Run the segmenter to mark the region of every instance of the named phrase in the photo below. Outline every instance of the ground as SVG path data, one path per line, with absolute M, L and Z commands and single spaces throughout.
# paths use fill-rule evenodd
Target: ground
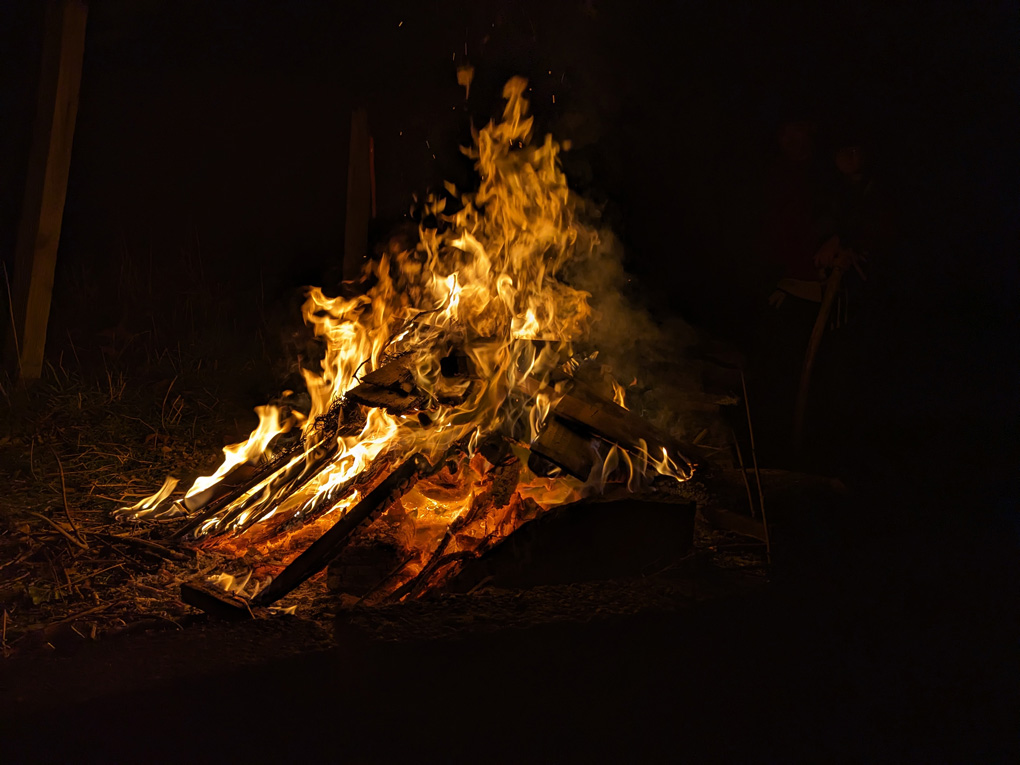
M 887 515 L 903 496 L 852 493 L 839 517 L 811 513 L 772 569 L 762 567 L 759 546 L 700 527 L 692 556 L 640 580 L 547 587 L 518 592 L 491 589 L 371 612 L 323 607 L 321 579 L 308 583 L 305 608 L 292 617 L 224 624 L 197 614 L 177 601 L 174 577 L 190 566 L 161 551 L 113 535 L 148 537 L 145 529 L 110 524 L 109 513 L 122 493 L 151 491 L 167 472 L 211 466 L 219 444 L 244 435 L 250 424 L 235 388 L 181 368 L 179 376 L 81 377 L 52 375 L 28 393 L 12 393 L 4 442 L 3 589 L 5 662 L 0 663 L 0 705 L 6 761 L 391 760 L 409 755 L 428 761 L 594 761 L 698 759 L 704 761 L 1003 761 L 1014 752 L 1017 668 L 1009 585 L 1016 566 L 1002 556 L 1004 541 L 979 524 L 956 524 L 932 505 L 929 526 L 909 529 L 913 514 Z

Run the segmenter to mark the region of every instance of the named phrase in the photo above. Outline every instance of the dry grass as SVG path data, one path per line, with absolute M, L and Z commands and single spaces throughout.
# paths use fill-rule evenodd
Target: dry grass
M 110 514 L 117 507 L 153 493 L 169 473 L 187 479 L 215 467 L 223 444 L 244 437 L 257 420 L 236 384 L 242 368 L 212 373 L 200 358 L 189 358 L 178 349 L 153 356 L 156 363 L 131 369 L 104 363 L 91 373 L 82 372 L 79 360 L 71 370 L 60 357 L 55 364 L 48 364 L 42 380 L 27 389 L 18 389 L 6 379 L 0 387 L 0 596 L 0 648 L 3 654 L 68 647 L 103 636 L 141 629 L 178 628 L 190 610 L 177 600 L 175 583 L 196 574 L 200 563 L 193 557 L 160 545 L 160 527 L 116 524 Z M 208 558 L 200 565 L 215 566 Z

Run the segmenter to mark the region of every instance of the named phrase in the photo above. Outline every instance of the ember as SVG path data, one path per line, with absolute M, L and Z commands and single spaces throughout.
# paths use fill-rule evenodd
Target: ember
M 303 371 L 312 406 L 305 413 L 287 404 L 257 408 L 260 424 L 246 442 L 224 448 L 224 461 L 212 475 L 198 478 L 181 497 L 173 498 L 177 479 L 170 478 L 157 493 L 119 512 L 134 519 L 186 517 L 174 536 L 210 550 L 258 561 L 260 570 L 275 577 L 268 584 L 249 574 L 239 579 L 220 573 L 209 584 L 267 606 L 322 569 L 357 534 L 369 529 L 383 514 L 396 532 L 390 535 L 396 566 L 383 583 L 385 592 L 403 597 L 427 591 L 464 561 L 478 555 L 549 509 L 622 483 L 635 492 L 657 480 L 684 481 L 693 473 L 688 451 L 626 409 L 624 387 L 607 373 L 601 381 L 605 396 L 572 374 L 594 353 L 583 348 L 598 317 L 587 293 L 569 285 L 564 274 L 600 248 L 598 231 L 584 222 L 580 202 L 570 191 L 558 159 L 561 146 L 549 136 L 534 144 L 524 78 L 506 83 L 503 118 L 473 133 L 473 145 L 463 151 L 474 160 L 480 182 L 477 191 L 460 193 L 452 186 L 425 201 L 423 219 L 438 221 L 435 226 L 420 225 L 418 245 L 365 264 L 355 297 L 330 297 L 320 288 L 309 288 L 302 315 L 326 349 L 318 371 Z

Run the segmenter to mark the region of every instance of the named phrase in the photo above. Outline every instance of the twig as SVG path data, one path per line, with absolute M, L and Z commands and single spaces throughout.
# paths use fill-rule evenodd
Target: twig
M 184 553 L 174 550 L 152 541 L 130 536 L 114 534 L 101 534 L 100 536 L 106 539 L 131 543 L 140 546 L 149 551 L 163 557 L 183 562 L 187 562 L 192 559 Z
M 51 519 L 39 513 L 32 511 L 28 511 L 29 515 L 36 517 L 48 523 L 68 540 L 80 548 L 85 550 L 89 549 L 87 545 L 69 533 Z
M 13 340 L 18 364 L 18 372 L 20 377 L 22 369 L 21 357 L 18 336 L 18 325 L 15 318 L 14 307 L 11 292 L 10 280 L 6 266 L 6 262 L 2 263 L 7 293 Z
M 101 611 L 118 604 L 123 603 L 123 601 L 112 601 L 107 603 L 101 604 L 71 615 L 47 625 L 50 627 L 70 622 L 91 614 Z
M 175 376 L 168 387 L 161 406 L 161 424 L 166 431 L 166 423 L 165 412 L 166 404 L 169 394 L 179 376 Z
M 742 456 L 742 454 L 737 436 L 734 430 L 731 427 L 731 433 L 738 458 L 738 462 L 745 487 L 751 515 L 752 519 L 757 517 L 757 511 L 752 498 L 751 490 Z
M 65 513 L 74 534 L 80 543 L 83 549 L 89 549 L 86 541 L 82 538 L 70 512 L 67 497 L 67 492 L 65 479 L 65 475 L 61 460 L 55 450 L 51 450 L 57 462 L 60 473 L 63 504 Z
M 98 571 L 85 574 L 72 580 L 68 577 L 68 582 L 69 586 L 75 586 L 81 582 L 116 568 L 123 567 L 123 562 L 119 562 Z
M 751 447 L 752 463 L 755 476 L 759 498 L 759 503 L 762 515 L 762 521 L 765 538 L 767 562 L 771 565 L 771 549 L 768 524 L 765 511 L 764 500 L 764 495 L 757 460 L 755 443 L 749 405 L 746 382 L 742 368 L 740 371 L 745 409 L 749 431 Z

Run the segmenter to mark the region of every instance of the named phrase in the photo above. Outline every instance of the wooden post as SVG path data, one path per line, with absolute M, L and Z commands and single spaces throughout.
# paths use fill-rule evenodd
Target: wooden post
M 350 138 L 345 227 L 345 240 L 343 276 L 345 280 L 354 279 L 360 275 L 362 265 L 368 254 L 368 230 L 373 208 L 374 182 L 372 170 L 372 150 L 367 111 L 361 107 L 352 113 Z
M 16 245 L 11 299 L 14 324 L 8 336 L 6 358 L 9 369 L 24 381 L 38 379 L 41 375 L 58 245 L 60 236 L 80 87 L 88 5 L 82 0 L 51 0 L 47 10 L 36 119 L 29 158 L 26 186 Z

